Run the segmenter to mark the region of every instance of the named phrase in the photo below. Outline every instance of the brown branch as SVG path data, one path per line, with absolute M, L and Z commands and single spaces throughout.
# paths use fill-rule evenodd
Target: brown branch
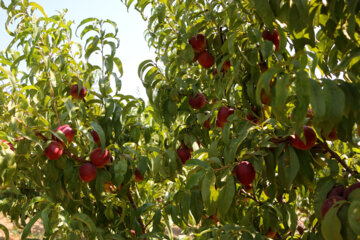
M 89 162 L 84 159 L 77 156 L 73 153 L 68 150 L 69 149 L 64 149 L 63 153 L 73 159 L 77 161 L 85 163 L 87 162 Z
M 127 196 L 132 206 L 135 211 L 137 210 L 137 207 L 133 198 L 129 190 L 127 192 Z M 145 234 L 146 232 L 146 228 L 140 216 L 139 215 L 138 221 L 142 229 L 142 233 Z
M 43 135 L 43 134 L 38 131 L 37 132 L 36 130 L 35 135 L 45 141 L 48 141 L 48 138 Z
M 351 169 L 346 163 L 344 159 L 343 159 L 335 152 L 331 149 L 330 148 L 326 142 L 326 141 L 323 142 L 319 140 L 321 146 L 329 153 L 330 153 L 331 157 L 332 158 L 336 159 L 344 168 L 347 172 L 354 176 L 360 174 L 355 170 Z
M 217 171 L 225 170 L 226 169 L 230 167 L 231 166 L 226 166 L 212 170 L 216 172 Z
M 68 150 L 69 149 L 64 149 L 63 154 L 64 154 L 77 161 L 85 163 L 87 162 L 89 162 L 84 159 L 77 156 L 73 153 Z M 45 141 L 48 141 L 49 139 L 41 133 L 38 130 L 37 132 L 36 130 L 35 135 Z
M 50 79 L 49 81 L 51 90 L 50 92 L 51 96 L 54 100 L 54 109 L 56 114 L 56 118 L 60 127 L 61 124 L 58 113 L 57 106 L 57 102 L 54 95 L 54 90 Z
M 245 196 L 251 199 L 257 203 L 257 204 L 261 205 L 263 203 L 259 201 L 255 196 L 256 195 L 253 195 L 245 191 L 245 189 L 241 189 L 241 193 L 245 195 L 247 195 Z

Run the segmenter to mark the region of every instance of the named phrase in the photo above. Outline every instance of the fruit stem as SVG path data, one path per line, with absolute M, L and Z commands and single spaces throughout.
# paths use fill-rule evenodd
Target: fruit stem
M 89 162 L 84 159 L 77 156 L 73 153 L 66 149 L 65 148 L 63 153 L 70 157 L 71 158 L 77 161 L 85 163 L 87 162 Z
M 346 163 L 344 159 L 343 159 L 335 152 L 331 149 L 330 148 L 326 142 L 327 141 L 321 142 L 323 141 L 317 140 L 319 141 L 321 146 L 329 153 L 330 153 L 331 157 L 335 159 L 343 166 L 346 171 L 356 178 L 360 179 L 359 178 L 358 175 L 360 174 L 355 170 L 351 169 Z
M 241 189 L 241 193 L 245 194 L 246 196 L 246 197 L 250 198 L 257 203 L 257 204 L 262 205 L 262 202 L 259 201 L 255 196 L 256 195 L 253 195 L 247 192 L 243 189 Z
M 127 196 L 131 204 L 131 205 L 136 212 L 137 208 L 137 207 L 133 198 L 129 190 L 127 192 Z M 140 216 L 139 215 L 138 221 L 142 229 L 142 233 L 145 234 L 146 232 L 146 228 Z

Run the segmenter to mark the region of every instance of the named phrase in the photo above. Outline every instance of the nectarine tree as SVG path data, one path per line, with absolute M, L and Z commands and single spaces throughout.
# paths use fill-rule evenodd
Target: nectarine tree
M 127 7 L 134 5 L 148 23 L 146 38 L 158 55 L 155 61 L 146 59 L 139 66 L 139 76 L 146 90 L 148 102 L 121 93 L 122 63 L 115 55 L 119 42 L 117 27 L 113 21 L 89 18 L 82 21 L 74 32 L 86 41 L 83 46 L 74 42 L 72 23 L 65 20 L 65 13 L 47 17 L 42 7 L 34 2 L 12 0 L 9 4 L 1 0 L 0 5 L 8 14 L 6 29 L 13 39 L 5 51 L 0 54 L 0 187 L 0 211 L 24 228 L 22 238 L 26 239 L 34 222 L 42 218 L 46 238 L 79 239 L 173 239 L 173 226 L 178 226 L 189 239 L 322 239 L 327 240 L 356 239 L 360 234 L 360 160 L 360 127 L 360 62 L 359 54 L 360 26 L 359 4 L 357 0 L 319 1 L 249 0 L 241 1 L 196 1 L 122 0 Z M 94 54 L 100 55 L 100 64 L 94 60 Z M 148 17 L 147 7 L 153 9 Z

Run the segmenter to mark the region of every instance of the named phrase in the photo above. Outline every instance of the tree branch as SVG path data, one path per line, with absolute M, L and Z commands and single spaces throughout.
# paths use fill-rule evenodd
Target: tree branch
M 127 196 L 134 210 L 136 211 L 137 207 L 133 198 L 129 190 L 127 192 Z M 142 233 L 145 234 L 146 232 L 146 228 L 140 216 L 138 219 L 138 221 L 142 229 Z
M 335 152 L 331 149 L 330 148 L 326 142 L 326 141 L 323 142 L 319 140 L 321 146 L 329 153 L 330 153 L 331 157 L 332 158 L 336 159 L 344 168 L 347 172 L 354 176 L 358 175 L 359 173 L 355 170 L 351 169 L 346 163 L 344 159 L 343 159 Z

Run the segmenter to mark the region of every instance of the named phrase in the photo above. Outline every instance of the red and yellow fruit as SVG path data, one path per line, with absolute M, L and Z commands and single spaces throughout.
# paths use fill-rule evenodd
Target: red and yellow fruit
M 209 67 L 213 66 L 215 58 L 214 60 L 214 58 L 209 52 L 205 51 L 206 52 L 201 53 L 198 58 L 198 61 L 201 66 L 205 68 L 211 68 Z
M 108 150 L 106 148 L 103 152 L 101 147 L 94 149 L 90 156 L 90 160 L 97 168 L 101 168 L 103 167 L 109 162 L 110 158 L 110 154 Z
M 135 176 L 134 180 L 135 182 L 139 182 L 143 181 L 144 177 L 141 173 L 137 167 L 135 170 Z
M 187 160 L 191 159 L 191 151 L 186 145 L 183 145 L 177 150 L 177 154 L 183 164 L 185 164 Z
M 190 106 L 195 109 L 199 109 L 203 108 L 206 104 L 207 101 L 205 95 L 201 93 L 199 93 L 194 97 L 192 94 L 189 98 L 189 102 L 188 100 Z
M 97 145 L 101 145 L 100 137 L 99 137 L 98 133 L 94 130 L 92 130 L 91 133 L 92 136 L 94 141 Z
M 272 34 L 269 30 L 265 30 L 262 32 L 262 36 L 264 40 L 267 40 L 273 42 L 273 43 L 275 47 L 275 52 L 279 50 L 279 47 L 280 39 L 278 31 L 275 29 L 274 29 Z
M 76 84 L 74 85 L 72 85 L 70 91 L 71 96 L 75 99 L 83 99 L 86 95 L 87 91 L 85 87 L 83 85 L 79 92 L 79 89 L 77 84 Z
M 97 174 L 97 168 L 91 163 L 84 163 L 84 164 L 80 166 L 79 171 L 79 175 L 82 181 L 86 182 L 90 182 L 90 181 L 94 180 Z
M 246 161 L 242 161 L 235 167 L 236 169 L 236 176 L 240 183 L 246 186 L 250 185 L 254 180 L 255 178 L 255 171 L 252 164 L 250 162 Z
M 67 124 L 60 126 L 54 130 L 55 132 L 60 131 L 64 134 L 67 140 L 68 144 L 70 144 L 73 139 L 75 135 L 75 131 Z M 62 141 L 53 135 L 52 138 L 52 139 L 61 143 L 64 144 Z
M 301 150 L 306 150 L 310 149 L 315 145 L 317 138 L 315 131 L 310 127 L 308 126 L 304 126 L 303 129 L 305 139 L 305 143 L 303 142 L 297 134 L 295 134 L 295 137 L 291 137 L 290 140 L 290 141 L 293 146 L 294 147 Z
M 195 53 L 199 53 L 203 52 L 206 48 L 206 40 L 204 35 L 202 34 L 197 34 L 197 36 L 194 36 L 190 38 L 189 42 L 193 49 Z
M 218 122 L 221 123 L 225 124 L 227 122 L 227 118 L 232 114 L 234 113 L 234 109 L 228 107 L 222 106 L 219 110 L 218 112 L 217 119 Z
M 2 142 L 8 145 L 12 151 L 15 151 L 13 144 L 5 140 L 0 140 Z
M 45 154 L 48 159 L 52 160 L 56 160 L 60 157 L 62 156 L 63 152 L 63 146 L 60 142 L 54 141 L 52 141 L 47 147 L 45 150 Z

